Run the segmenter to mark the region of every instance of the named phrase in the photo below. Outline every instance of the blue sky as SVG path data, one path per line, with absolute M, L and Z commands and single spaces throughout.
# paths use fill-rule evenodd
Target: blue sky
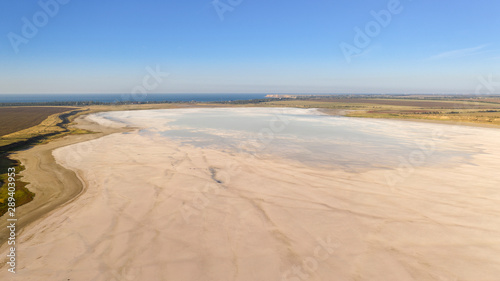
M 105 1 L 49 0 L 33 1 L 0 1 L 0 93 L 128 93 L 140 87 L 150 93 L 473 93 L 483 81 L 494 81 L 495 92 L 500 94 L 500 2 L 492 0 L 465 1 L 405 0 L 307 0 L 220 0 L 215 4 L 210 0 L 173 1 L 169 0 L 109 0 Z M 149 73 L 153 68 L 161 71 L 160 79 L 154 80 Z M 373 13 L 381 15 L 378 21 Z

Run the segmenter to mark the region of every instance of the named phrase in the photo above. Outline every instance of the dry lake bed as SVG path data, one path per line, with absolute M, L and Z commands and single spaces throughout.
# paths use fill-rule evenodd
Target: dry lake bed
M 500 274 L 500 198 L 498 166 L 500 162 L 500 131 L 496 129 L 386 120 L 351 118 L 325 115 L 313 109 L 269 108 L 198 108 L 97 113 L 86 118 L 103 126 L 129 129 L 118 133 L 56 149 L 53 154 L 57 163 L 76 172 L 85 189 L 79 197 L 26 227 L 18 236 L 18 264 L 16 276 L 7 272 L 5 262 L 0 267 L 0 279 L 11 280 L 218 280 L 398 280 L 497 280 Z M 2 258 L 7 254 L 8 244 L 0 248 Z

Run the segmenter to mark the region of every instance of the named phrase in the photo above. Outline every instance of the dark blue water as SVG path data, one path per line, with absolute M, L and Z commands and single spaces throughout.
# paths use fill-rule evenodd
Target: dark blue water
M 241 100 L 261 99 L 265 97 L 266 94 L 149 94 L 143 95 L 121 94 L 0 94 L 0 103 L 49 102 L 79 102 L 88 101 L 112 103 L 115 102 L 160 102 L 164 101 L 179 102 L 187 102 L 191 101 L 202 102 L 215 102 Z

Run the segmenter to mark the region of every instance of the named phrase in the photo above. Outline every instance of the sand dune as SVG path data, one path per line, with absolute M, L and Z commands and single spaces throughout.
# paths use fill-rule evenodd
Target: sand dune
M 255 157 L 242 153 L 183 145 L 154 134 L 118 133 L 54 150 L 56 162 L 74 171 L 84 183 L 84 192 L 70 204 L 66 204 L 25 228 L 19 237 L 19 267 L 16 276 L 7 273 L 4 264 L 0 268 L 0 279 L 5 280 L 313 280 L 497 280 L 500 274 L 500 201 L 498 164 L 500 160 L 499 132 L 492 129 L 454 128 L 463 134 L 453 134 L 452 143 L 478 151 L 467 161 L 454 161 L 438 167 L 433 165 L 412 166 L 413 154 L 404 156 L 410 165 L 404 163 L 393 169 L 368 169 L 356 172 L 308 166 L 298 161 L 270 156 Z M 5 257 L 6 245 L 0 248 L 1 255 Z M 425 124 L 430 130 L 439 125 Z

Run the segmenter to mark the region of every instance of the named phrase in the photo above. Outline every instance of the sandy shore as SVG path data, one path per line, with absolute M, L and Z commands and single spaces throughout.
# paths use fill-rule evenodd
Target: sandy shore
M 40 209 L 42 198 L 62 198 L 63 193 L 73 198 L 81 189 L 75 176 L 80 177 L 87 189 L 69 204 L 61 203 L 41 219 L 33 222 L 19 234 L 18 273 L 14 276 L 7 272 L 5 263 L 0 266 L 0 280 L 288 280 L 434 280 L 447 281 L 470 280 L 497 280 L 500 273 L 500 201 L 498 164 L 500 160 L 499 131 L 488 129 L 459 128 L 463 134 L 454 134 L 453 143 L 479 152 L 466 162 L 453 162 L 440 166 L 403 166 L 390 170 L 372 169 L 358 173 L 307 166 L 298 162 L 270 157 L 257 158 L 244 154 L 183 145 L 152 135 L 141 135 L 134 132 L 108 135 L 97 139 L 93 136 L 80 136 L 64 141 L 54 153 L 57 164 L 45 165 L 38 155 L 47 155 L 42 146 L 18 155 L 27 164 L 26 180 L 46 186 L 50 179 L 61 181 L 59 188 L 72 186 L 70 190 L 52 195 L 53 191 L 33 189 L 38 197 L 18 214 L 24 221 L 30 204 Z M 37 172 L 45 173 L 47 182 L 41 182 L 40 175 L 29 177 L 38 168 Z M 74 171 L 62 175 L 60 164 Z M 6 245 L 0 247 L 0 256 L 5 257 Z M 56 143 L 50 143 L 45 151 L 56 147 Z
M 49 213 L 62 205 L 67 203 L 81 193 L 83 186 L 82 182 L 73 171 L 65 168 L 55 162 L 52 151 L 61 147 L 94 139 L 113 133 L 123 131 L 123 130 L 116 128 L 101 126 L 93 122 L 79 117 L 75 122 L 77 127 L 96 132 L 95 134 L 77 135 L 73 135 L 54 140 L 46 144 L 36 146 L 26 150 L 11 154 L 11 158 L 18 160 L 25 166 L 26 170 L 22 172 L 23 180 L 30 183 L 28 187 L 36 195 L 33 201 L 16 210 L 16 215 L 19 219 L 16 225 L 19 231 L 26 226 L 35 221 L 45 216 L 49 215 Z M 0 218 L 0 245 L 4 244 L 8 236 L 6 214 Z

